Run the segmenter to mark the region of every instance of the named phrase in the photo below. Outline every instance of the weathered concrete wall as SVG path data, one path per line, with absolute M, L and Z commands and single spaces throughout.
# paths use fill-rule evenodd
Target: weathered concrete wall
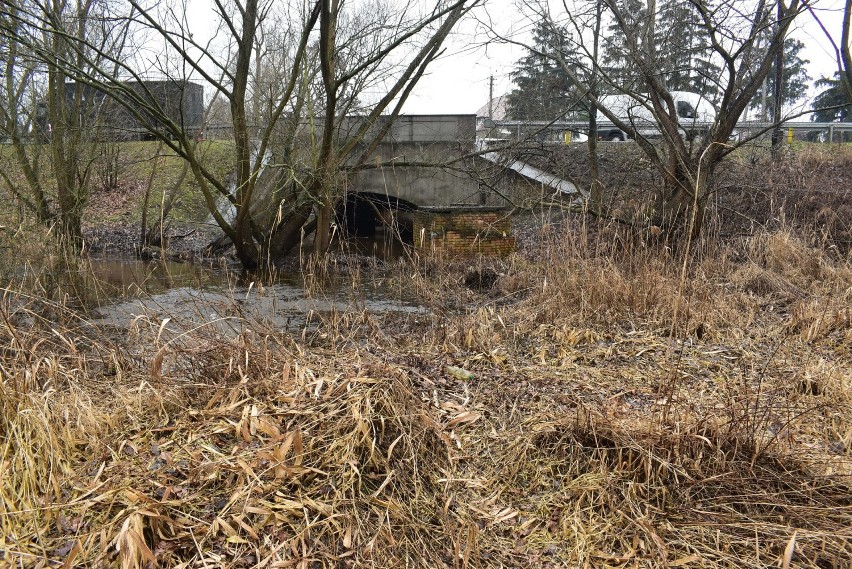
M 476 115 L 402 115 L 397 118 L 384 138 L 382 143 L 433 143 L 437 142 L 454 143 L 462 143 L 473 148 L 475 140 Z M 346 117 L 340 124 L 340 135 L 343 140 L 362 124 L 364 119 L 360 117 Z M 369 140 L 387 123 L 389 117 L 382 116 L 378 118 L 363 138 Z
M 65 85 L 65 98 L 71 106 L 80 89 L 84 102 L 84 108 L 78 110 L 84 118 L 85 127 L 94 131 L 105 140 L 136 140 L 147 139 L 152 136 L 148 129 L 153 128 L 164 133 L 165 128 L 160 120 L 143 110 L 142 114 L 147 118 L 144 124 L 123 106 L 95 87 L 68 81 Z M 203 126 L 203 86 L 189 81 L 163 80 L 159 81 L 127 81 L 122 83 L 123 88 L 133 91 L 135 95 L 150 102 L 152 107 L 157 107 L 186 133 L 192 136 L 201 135 Z M 46 131 L 46 123 L 41 125 Z
M 504 200 L 485 188 L 481 188 L 476 171 L 476 164 L 473 159 L 459 160 L 463 156 L 475 151 L 476 116 L 472 115 L 407 115 L 399 117 L 379 147 L 369 159 L 367 168 L 353 173 L 348 182 L 349 192 L 371 192 L 399 197 L 421 206 L 474 205 L 504 205 Z

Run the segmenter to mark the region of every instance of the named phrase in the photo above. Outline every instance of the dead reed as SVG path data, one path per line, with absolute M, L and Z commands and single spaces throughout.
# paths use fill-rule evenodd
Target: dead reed
M 709 246 L 691 257 L 685 286 L 680 286 L 681 256 L 649 247 L 616 230 L 550 222 L 538 224 L 540 246 L 504 261 L 477 261 L 472 268 L 497 274 L 493 288 L 473 291 L 463 286 L 466 264 L 418 260 L 398 268 L 401 277 L 385 276 L 387 286 L 422 292 L 430 314 L 370 314 L 362 310 L 316 314 L 311 326 L 297 332 L 242 319 L 237 306 L 229 328 L 137 317 L 129 331 L 92 324 L 67 306 L 4 288 L 0 313 L 0 565 L 19 567 L 768 567 L 790 558 L 793 567 L 848 568 L 852 557 L 852 317 L 852 266 L 814 241 L 785 230 Z M 450 365 L 470 371 L 471 380 L 447 370 Z M 673 299 L 682 293 L 681 311 L 675 316 Z

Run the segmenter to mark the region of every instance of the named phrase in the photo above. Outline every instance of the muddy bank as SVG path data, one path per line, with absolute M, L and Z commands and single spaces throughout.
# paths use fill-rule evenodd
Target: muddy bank
M 130 223 L 106 222 L 98 224 L 89 224 L 83 230 L 88 252 L 96 255 L 127 258 L 138 257 L 148 260 L 167 260 L 171 261 L 221 264 L 223 260 L 230 266 L 235 267 L 237 263 L 231 247 L 226 247 L 222 255 L 213 255 L 209 247 L 223 236 L 217 225 L 204 223 L 182 223 L 171 226 L 162 233 L 162 245 L 140 248 L 140 231 L 138 226 Z M 570 220 L 576 220 L 580 217 L 557 203 L 534 210 L 518 210 L 506 215 L 512 215 L 512 231 L 516 239 L 518 253 L 531 253 L 539 248 L 543 238 L 555 227 L 559 227 Z M 412 245 L 398 242 L 390 250 L 379 236 L 374 243 L 362 238 L 337 239 L 330 257 L 333 264 L 363 268 L 414 256 Z M 275 263 L 278 268 L 294 270 L 299 268 L 300 264 L 311 253 L 313 236 L 307 236 L 305 245 L 301 250 L 297 249 Z
M 159 253 L 172 260 L 200 260 L 205 258 L 204 251 L 222 232 L 216 225 L 200 223 L 183 223 L 172 226 L 163 231 L 156 241 L 165 245 L 148 247 L 149 253 L 153 255 Z M 132 256 L 140 253 L 140 227 L 136 224 L 117 222 L 108 222 L 100 224 L 90 224 L 84 228 L 84 236 L 88 249 L 92 253 L 122 256 Z

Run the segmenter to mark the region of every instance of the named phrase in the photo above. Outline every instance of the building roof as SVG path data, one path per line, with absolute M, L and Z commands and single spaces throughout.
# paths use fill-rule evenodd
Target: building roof
M 487 117 L 493 120 L 506 120 L 507 114 L 507 109 L 508 95 L 501 95 L 496 97 L 491 100 L 492 116 L 489 117 L 489 105 L 487 103 L 477 111 L 476 115 L 479 117 Z

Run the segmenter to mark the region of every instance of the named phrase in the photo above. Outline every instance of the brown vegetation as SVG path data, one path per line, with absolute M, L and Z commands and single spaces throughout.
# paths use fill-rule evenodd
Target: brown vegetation
M 151 314 L 132 319 L 125 330 L 93 323 L 75 298 L 99 291 L 92 281 L 60 276 L 55 253 L 38 249 L 51 239 L 26 232 L 24 223 L 0 234 L 0 245 L 46 268 L 32 276 L 4 252 L 4 287 L 0 296 L 0 567 L 624 567 L 850 567 L 852 549 L 852 263 L 844 246 L 849 232 L 848 155 L 819 148 L 798 153 L 772 169 L 746 155 L 733 165 L 715 207 L 717 230 L 688 253 L 642 240 L 628 224 L 596 222 L 555 209 L 532 216 L 518 234 L 520 251 L 505 260 L 453 261 L 416 259 L 365 275 L 428 306 L 428 313 L 326 312 L 287 330 L 248 318 L 235 295 L 228 327 L 190 320 L 190 306 L 164 320 Z M 605 179 L 614 207 L 635 220 L 641 210 L 641 176 L 626 179 L 623 193 Z M 356 289 L 365 266 L 349 271 Z M 612 145 L 612 152 L 629 152 L 628 145 Z M 628 166 L 603 170 L 622 176 Z
M 6 290 L 0 305 L 0 562 L 16 566 L 225 567 L 565 567 L 762 567 L 780 565 L 787 550 L 800 567 L 847 567 L 852 553 L 852 425 L 850 407 L 852 356 L 852 266 L 791 231 L 774 231 L 705 247 L 682 273 L 681 261 L 624 236 L 620 227 L 590 230 L 569 221 L 540 223 L 538 244 L 490 268 L 501 276 L 490 290 L 472 291 L 463 286 L 466 265 L 431 262 L 405 266 L 396 280 L 420 293 L 431 315 L 331 313 L 295 334 L 248 322 L 230 332 L 138 317 L 127 334 L 94 327 L 74 311 L 16 290 Z M 449 365 L 471 372 L 469 380 Z
M 758 230 L 775 231 L 783 227 L 815 234 L 846 252 L 852 243 L 852 147 L 847 145 L 803 144 L 786 150 L 781 160 L 773 161 L 769 148 L 758 146 L 740 148 L 717 174 L 715 185 L 709 193 L 709 233 L 727 237 L 750 234 Z M 641 226 L 650 220 L 655 195 L 647 189 L 662 187 L 658 173 L 634 144 L 616 143 L 601 143 L 598 148 L 605 208 L 618 218 Z M 581 143 L 555 148 L 540 155 L 536 165 L 576 181 L 583 187 L 590 187 L 587 149 Z

